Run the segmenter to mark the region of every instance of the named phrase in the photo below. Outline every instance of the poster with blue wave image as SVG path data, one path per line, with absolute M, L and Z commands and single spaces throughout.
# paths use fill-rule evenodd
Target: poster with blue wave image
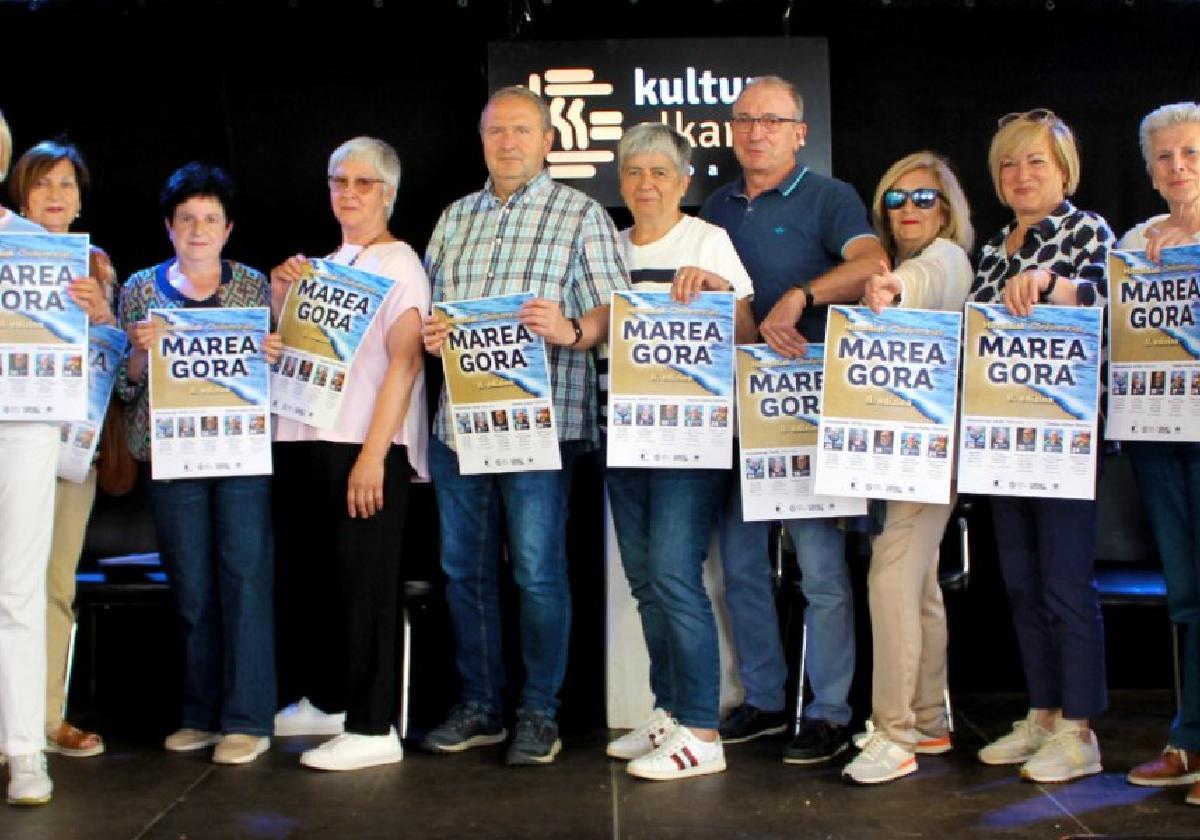
M 75 421 L 87 418 L 88 373 L 85 361 L 89 331 L 87 313 L 68 296 L 69 281 L 88 275 L 89 238 L 84 234 L 0 233 L 0 421 Z
M 90 327 L 87 355 L 87 367 L 89 380 L 88 397 L 88 414 L 86 420 L 61 424 L 57 476 L 76 483 L 83 483 L 93 462 L 101 431 L 111 398 L 113 387 L 120 364 L 126 354 L 128 339 L 124 331 L 114 326 L 100 325 Z M 118 434 L 124 434 L 124 429 L 119 429 Z
M 433 315 L 448 325 L 448 337 L 442 348 L 443 369 L 451 419 L 460 471 L 464 474 L 499 473 L 562 468 L 545 340 L 520 322 L 519 311 L 522 305 L 535 297 L 530 291 L 513 294 L 433 304 Z
M 734 397 L 734 341 L 735 299 L 730 292 L 702 292 L 687 304 L 673 300 L 667 291 L 613 291 L 610 313 L 608 426 L 607 466 L 634 467 L 730 469 L 732 462 L 732 409 Z
M 832 517 L 866 514 L 865 498 L 826 496 L 814 493 L 824 372 L 824 345 L 809 343 L 800 357 L 786 358 L 765 344 L 739 345 L 736 349 L 739 462 L 743 517 L 747 521 Z
M 271 375 L 272 412 L 319 429 L 329 428 L 336 424 L 348 380 L 355 375 L 353 363 L 361 344 L 395 280 L 322 259 L 308 259 L 299 280 L 291 285 L 281 310 L 278 328 L 284 347 Z
M 155 329 L 149 360 L 151 459 L 153 479 L 168 479 L 270 474 L 272 470 L 269 423 L 271 378 L 263 346 L 270 324 L 270 311 L 264 307 L 245 308 L 179 309 L 151 309 L 148 316 Z
M 957 486 L 960 493 L 1084 499 L 1094 499 L 1097 450 L 1099 375 L 1102 350 L 1103 308 L 1036 305 L 1029 316 L 1012 315 L 1003 305 L 967 303 L 965 313 L 963 389 Z
M 816 492 L 825 494 L 945 504 L 950 498 L 962 313 L 945 311 L 890 308 L 876 314 L 866 307 L 832 306 L 829 315 L 825 345 L 824 394 L 817 454 Z
M 1105 437 L 1118 440 L 1200 441 L 1200 245 L 1188 245 L 1162 249 L 1159 263 L 1151 262 L 1142 251 L 1111 251 L 1109 258 L 1109 331 L 1108 414 Z

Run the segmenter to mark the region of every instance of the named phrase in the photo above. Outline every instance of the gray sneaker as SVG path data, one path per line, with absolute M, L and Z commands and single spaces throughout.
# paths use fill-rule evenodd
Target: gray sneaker
M 528 712 L 519 709 L 515 735 L 507 754 L 506 761 L 507 765 L 541 765 L 553 762 L 562 745 L 558 737 L 558 728 L 555 720 L 542 712 Z
M 445 722 L 427 734 L 422 743 L 422 747 L 433 752 L 456 753 L 475 747 L 502 743 L 508 735 L 498 713 L 474 702 L 457 705 L 451 710 Z

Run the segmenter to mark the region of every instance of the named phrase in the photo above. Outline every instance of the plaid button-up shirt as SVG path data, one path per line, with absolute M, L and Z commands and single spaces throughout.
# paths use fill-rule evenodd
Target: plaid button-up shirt
M 628 275 L 619 251 L 617 233 L 609 216 L 598 203 L 577 190 L 555 182 L 543 171 L 501 203 L 489 180 L 484 189 L 454 202 L 443 212 L 430 239 L 424 263 L 432 285 L 432 302 L 463 300 L 526 291 L 538 297 L 559 302 L 565 317 L 578 317 L 597 306 L 610 303 L 611 291 L 629 288 Z M 598 442 L 596 379 L 592 352 L 546 344 L 559 439 Z M 453 449 L 454 442 L 446 387 L 442 387 L 434 428 L 437 437 Z

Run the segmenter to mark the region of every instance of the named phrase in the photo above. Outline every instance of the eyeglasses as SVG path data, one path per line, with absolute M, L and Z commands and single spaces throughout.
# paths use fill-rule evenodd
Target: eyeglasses
M 362 195 L 369 193 L 375 184 L 381 184 L 385 182 L 383 178 L 376 178 L 358 177 L 348 178 L 344 176 L 328 176 L 328 183 L 331 190 L 337 192 L 345 192 L 352 188 L 355 193 Z
M 888 210 L 900 210 L 910 198 L 915 208 L 925 210 L 931 209 L 942 196 L 939 190 L 931 188 L 920 188 L 912 190 L 906 190 L 893 188 L 885 191 L 883 195 L 883 205 Z
M 1043 108 L 1038 108 L 1023 112 L 1011 112 L 998 119 L 998 127 L 1003 127 L 1018 120 L 1023 120 L 1031 122 L 1056 122 L 1058 118 L 1053 111 Z
M 760 116 L 754 116 L 747 114 L 735 114 L 731 121 L 734 130 L 740 133 L 750 133 L 755 125 L 760 125 L 766 133 L 776 133 L 784 123 L 800 123 L 801 119 L 784 117 L 772 114 L 764 114 Z

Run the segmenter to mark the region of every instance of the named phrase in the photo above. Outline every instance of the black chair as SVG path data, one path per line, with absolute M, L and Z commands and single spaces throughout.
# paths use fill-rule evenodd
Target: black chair
M 1128 456 L 1121 453 L 1105 454 L 1097 494 L 1099 527 L 1097 536 L 1095 579 L 1101 605 L 1115 607 L 1166 607 L 1166 588 L 1160 560 L 1147 516 Z M 1171 638 L 1173 658 L 1174 684 L 1177 706 L 1181 703 L 1181 660 L 1177 630 L 1168 613 L 1167 624 Z

